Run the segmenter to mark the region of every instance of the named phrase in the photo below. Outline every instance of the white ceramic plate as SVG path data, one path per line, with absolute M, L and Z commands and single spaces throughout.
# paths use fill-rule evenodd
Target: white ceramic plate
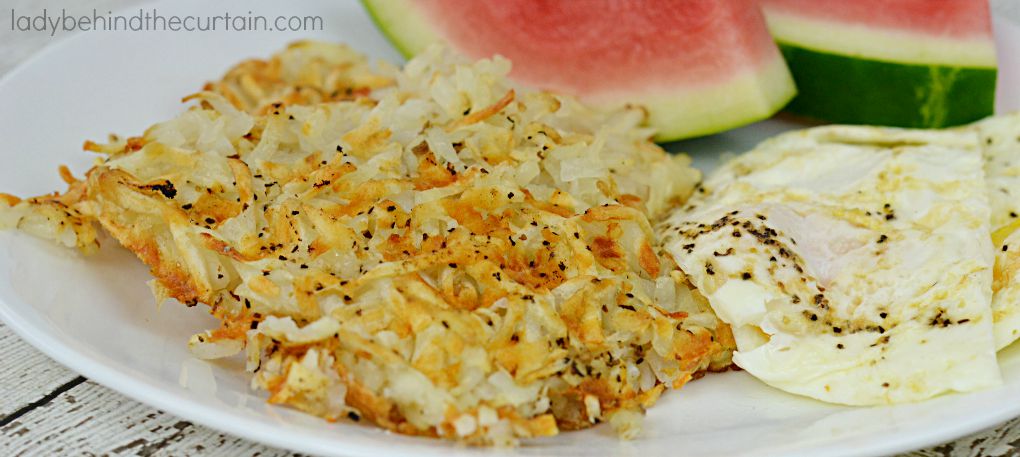
M 397 436 L 369 426 L 344 423 L 333 424 L 264 403 L 264 394 L 249 390 L 239 362 L 210 364 L 191 358 L 184 347 L 187 337 L 216 323 L 201 311 L 170 302 L 157 311 L 145 282 L 149 279 L 145 266 L 110 240 L 98 255 L 88 258 L 18 233 L 0 231 L 0 317 L 28 342 L 58 361 L 100 383 L 170 413 L 239 436 L 292 450 L 331 455 L 553 455 L 785 455 L 838 456 L 894 453 L 946 441 L 1020 415 L 1020 346 L 1000 355 L 1006 381 L 1002 387 L 968 395 L 945 396 L 919 404 L 877 408 L 836 407 L 774 391 L 742 372 L 712 375 L 668 394 L 649 412 L 644 436 L 632 442 L 619 441 L 604 427 L 531 442 L 518 449 L 497 451 L 466 448 L 435 440 Z M 253 11 L 263 15 L 322 15 L 326 21 L 325 31 L 312 33 L 209 33 L 95 32 L 80 34 L 48 48 L 0 82 L 0 189 L 22 195 L 35 195 L 62 188 L 54 168 L 61 162 L 80 172 L 88 167 L 92 157 L 80 150 L 83 139 L 103 139 L 107 133 L 137 134 L 153 122 L 167 119 L 183 109 L 178 100 L 244 57 L 266 56 L 294 39 L 311 37 L 346 42 L 375 57 L 400 60 L 354 1 L 332 0 L 293 2 L 251 1 L 209 2 L 190 0 L 155 4 L 162 15 Z M 692 152 L 702 167 L 713 167 L 719 150 L 741 151 L 764 137 L 799 125 L 773 120 L 713 137 L 672 146 Z M 1002 107 L 1020 107 L 1020 27 L 996 19 L 1003 71 Z

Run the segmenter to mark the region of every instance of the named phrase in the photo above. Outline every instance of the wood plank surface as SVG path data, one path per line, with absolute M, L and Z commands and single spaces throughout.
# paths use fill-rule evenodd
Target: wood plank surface
M 75 379 L 78 375 L 53 361 L 24 342 L 5 325 L 0 322 L 0 347 L 4 348 L 4 355 L 0 360 L 0 389 L 3 393 L 0 397 L 0 421 L 39 400 Z
M 81 383 L 1 427 L 0 456 L 44 456 L 84 455 L 137 456 L 186 456 L 219 457 L 246 456 L 279 457 L 297 455 L 220 433 L 161 412 L 127 398 L 93 382 L 82 379 Z

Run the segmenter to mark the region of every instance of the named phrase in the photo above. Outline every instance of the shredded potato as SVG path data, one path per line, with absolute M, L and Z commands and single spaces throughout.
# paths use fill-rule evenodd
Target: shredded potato
M 648 140 L 640 108 L 608 112 L 591 109 L 567 97 L 515 90 L 505 82 L 510 63 L 501 59 L 464 62 L 435 47 L 400 69 L 369 67 L 365 58 L 342 46 L 302 41 L 267 61 L 246 61 L 190 99 L 199 103 L 175 119 L 153 126 L 141 136 L 85 146 L 105 157 L 79 181 L 67 174 L 70 189 L 63 194 L 26 200 L 0 197 L 0 223 L 88 251 L 96 249 L 96 222 L 152 269 L 156 298 L 207 304 L 222 326 L 193 336 L 188 343 L 195 356 L 214 359 L 244 352 L 254 387 L 266 390 L 272 403 L 285 404 L 330 420 L 366 420 L 399 433 L 442 437 L 477 444 L 507 444 L 609 421 L 626 438 L 635 435 L 641 413 L 667 388 L 678 388 L 702 372 L 727 368 L 734 341 L 661 247 L 650 225 L 689 196 L 700 176 L 685 156 L 670 156 Z

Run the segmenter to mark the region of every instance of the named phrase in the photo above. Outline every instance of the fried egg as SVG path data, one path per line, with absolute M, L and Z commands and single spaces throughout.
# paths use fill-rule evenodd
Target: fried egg
M 990 118 L 971 126 L 978 133 L 984 154 L 986 179 L 991 209 L 992 240 L 996 258 L 994 271 L 992 308 L 994 319 L 994 334 L 997 348 L 1002 349 L 1020 337 L 1020 229 L 1020 199 L 1017 192 L 1020 187 L 1020 112 L 1010 115 Z
M 853 405 L 872 405 L 916 401 L 948 392 L 966 392 L 1000 384 L 991 312 L 993 252 L 989 235 L 990 206 L 985 184 L 979 136 L 976 131 L 914 131 L 865 127 L 829 126 L 781 135 L 730 162 L 705 182 L 694 199 L 660 226 L 669 252 L 723 321 L 731 324 L 738 348 L 732 360 L 753 376 L 779 389 L 829 402 Z

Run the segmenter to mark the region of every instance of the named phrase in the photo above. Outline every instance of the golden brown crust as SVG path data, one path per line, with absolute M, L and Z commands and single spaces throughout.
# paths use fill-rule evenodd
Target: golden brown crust
M 188 304 L 207 303 L 221 327 L 193 337 L 192 348 L 199 356 L 222 357 L 244 348 L 256 384 L 269 392 L 269 402 L 292 406 L 327 419 L 362 418 L 394 432 L 491 444 L 592 426 L 619 411 L 640 411 L 650 406 L 667 387 L 678 388 L 701 373 L 725 366 L 733 346 L 728 327 L 694 322 L 713 322 L 706 303 L 657 249 L 648 208 L 664 205 L 650 196 L 646 176 L 658 168 L 686 172 L 638 133 L 610 134 L 604 154 L 614 161 L 599 178 L 570 177 L 570 154 L 590 154 L 604 115 L 588 130 L 571 130 L 548 121 L 572 106 L 548 94 L 518 94 L 500 85 L 465 109 L 447 109 L 426 90 L 392 87 L 398 77 L 369 73 L 360 57 L 338 47 L 300 43 L 270 60 L 243 62 L 205 92 L 186 97 L 198 104 L 175 121 L 153 127 L 143 136 L 84 146 L 107 157 L 81 181 L 62 169 L 69 192 L 31 201 L 35 204 L 79 206 L 82 224 L 97 222 L 148 266 L 158 283 L 157 293 Z M 394 106 L 432 109 L 423 122 L 406 124 L 407 112 L 376 112 Z M 448 64 L 415 79 L 456 81 Z M 684 183 L 663 198 L 679 198 L 689 192 Z M 8 205 L 24 204 L 0 194 Z M 616 130 L 636 132 L 635 123 Z

